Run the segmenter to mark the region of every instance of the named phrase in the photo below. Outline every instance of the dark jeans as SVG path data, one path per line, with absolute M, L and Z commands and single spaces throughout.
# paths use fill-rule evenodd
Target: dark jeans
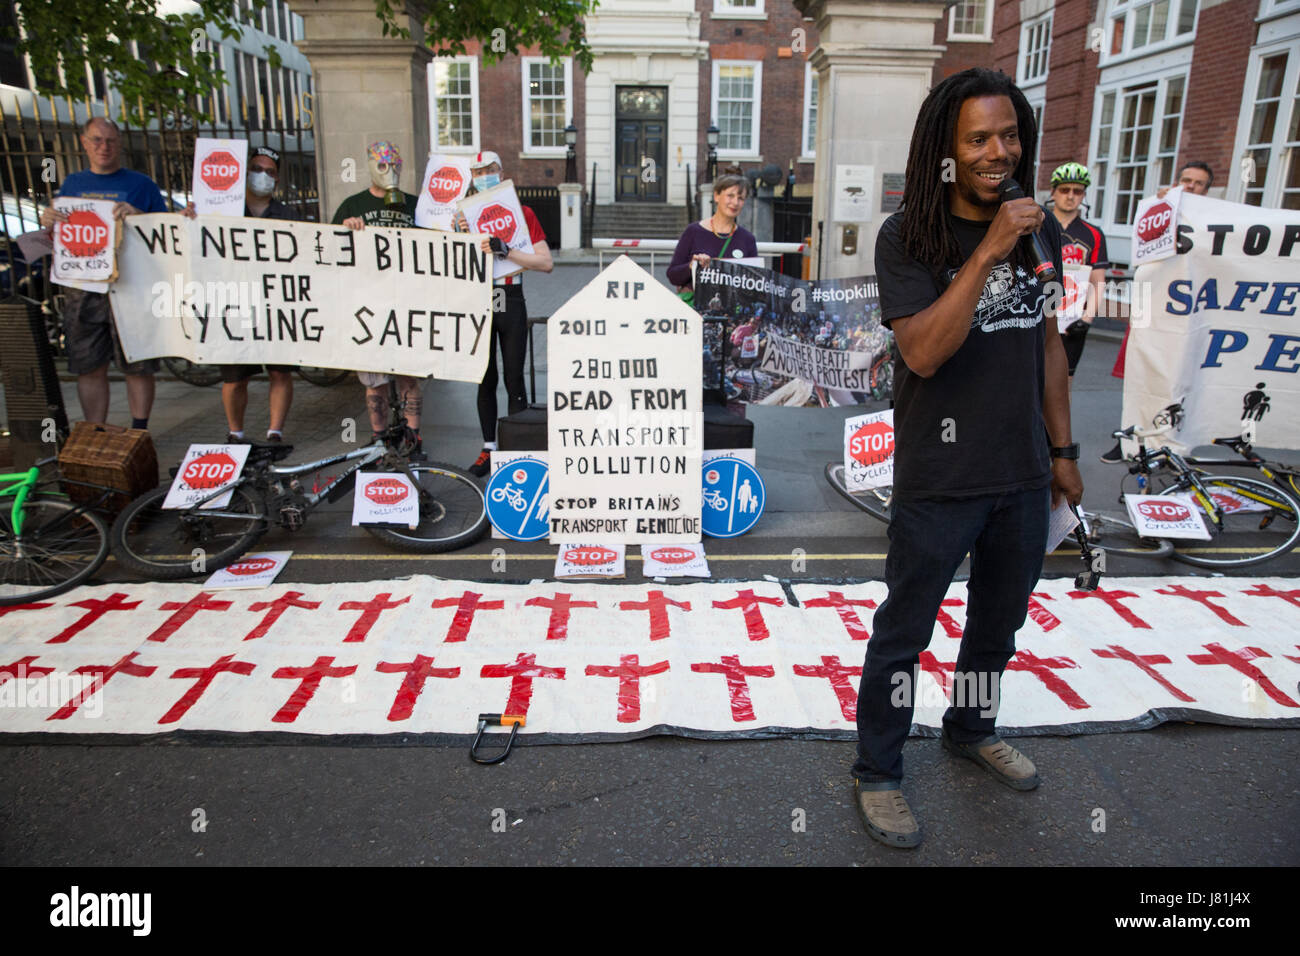
M 500 347 L 502 359 L 502 375 L 506 387 L 509 415 L 527 409 L 528 401 L 524 381 L 524 365 L 527 349 L 528 321 L 522 286 L 504 286 L 505 294 L 505 309 L 501 312 L 494 312 L 489 350 L 488 364 L 478 390 L 477 400 L 478 414 L 484 441 L 495 441 L 498 412 L 497 393 L 498 377 L 496 351 Z
M 895 501 L 889 532 L 890 543 L 885 572 L 889 595 L 875 615 L 860 686 L 857 710 L 859 746 L 852 774 L 867 783 L 901 780 L 903 773 L 902 751 L 912 720 L 917 684 L 933 679 L 917 672 L 919 654 L 929 645 L 943 597 L 964 556 L 970 554 L 966 624 L 956 660 L 956 675 L 975 675 L 968 685 L 988 689 L 997 687 L 1006 664 L 1015 653 L 1014 635 L 1027 617 L 1027 603 L 1042 568 L 1050 507 L 1050 489 L 1043 489 L 964 499 Z M 996 707 L 986 707 L 975 693 L 958 699 L 954 685 L 955 703 L 943 716 L 944 731 L 956 742 L 971 743 L 994 734 Z

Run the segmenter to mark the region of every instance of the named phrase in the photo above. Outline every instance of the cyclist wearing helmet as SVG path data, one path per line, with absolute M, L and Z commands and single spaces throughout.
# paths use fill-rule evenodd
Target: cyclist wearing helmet
M 1065 269 L 1070 270 L 1086 265 L 1092 267 L 1089 276 L 1089 292 L 1082 317 L 1074 321 L 1061 332 L 1068 362 L 1069 375 L 1073 377 L 1083 349 L 1088 330 L 1104 291 L 1104 269 L 1109 266 L 1104 235 L 1099 229 L 1083 220 L 1078 213 L 1091 179 L 1087 167 L 1075 162 L 1068 162 L 1055 169 L 1051 177 L 1052 210 L 1062 229 L 1063 237 L 1062 258 Z

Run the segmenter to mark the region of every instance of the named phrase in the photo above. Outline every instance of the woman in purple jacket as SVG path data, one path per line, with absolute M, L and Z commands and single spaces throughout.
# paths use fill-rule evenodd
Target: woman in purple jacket
M 679 239 L 672 261 L 667 270 L 667 279 L 681 291 L 693 288 L 692 262 L 707 264 L 711 258 L 719 256 L 725 246 L 725 258 L 757 257 L 756 240 L 752 233 L 738 225 L 737 219 L 746 199 L 748 184 L 744 176 L 724 173 L 715 180 L 713 189 L 715 210 L 712 216 L 699 222 L 688 225 Z

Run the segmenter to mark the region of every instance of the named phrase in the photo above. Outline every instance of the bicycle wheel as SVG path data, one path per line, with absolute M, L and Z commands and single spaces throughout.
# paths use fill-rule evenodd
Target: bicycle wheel
M 110 533 L 111 546 L 116 559 L 126 567 L 147 578 L 155 580 L 175 580 L 215 571 L 231 563 L 251 548 L 267 528 L 262 500 L 243 486 L 234 487 L 230 504 L 215 511 L 240 514 L 248 517 L 220 517 L 200 508 L 162 509 L 168 488 L 163 486 L 131 502 L 114 523 Z
M 1109 554 L 1157 558 L 1169 557 L 1173 554 L 1174 544 L 1170 539 L 1141 537 L 1132 523 L 1125 518 L 1089 512 L 1082 512 L 1087 524 L 1088 541 L 1096 544 Z M 1072 540 L 1068 535 L 1066 541 Z
M 162 361 L 166 368 L 179 379 L 195 386 L 204 387 L 214 385 L 221 381 L 222 375 L 218 365 L 199 365 L 177 357 L 165 357 Z
M 352 374 L 349 370 L 341 369 L 300 366 L 297 370 L 300 376 L 311 384 L 324 387 L 332 386 L 343 382 Z
M 14 534 L 11 508 L 7 502 L 0 512 L 0 607 L 37 601 L 66 592 L 90 578 L 102 565 L 108 554 L 108 534 L 104 522 L 93 512 L 81 509 L 65 500 L 45 495 L 38 495 L 27 499 L 23 506 L 23 521 L 21 538 Z
M 471 475 L 453 466 L 431 462 L 410 466 L 421 492 L 419 524 L 413 530 L 402 526 L 365 525 L 367 532 L 402 550 L 424 553 L 437 553 L 455 550 L 473 544 L 486 534 L 489 526 L 483 494 Z
M 1222 475 L 1199 475 L 1198 479 L 1222 509 L 1222 527 L 1216 526 L 1211 515 L 1202 514 L 1212 539 L 1208 542 L 1188 540 L 1175 542 L 1174 559 L 1197 566 L 1214 568 L 1243 567 L 1262 563 L 1291 550 L 1300 542 L 1300 500 L 1276 485 L 1257 479 Z
M 888 486 L 856 492 L 849 491 L 845 485 L 843 462 L 829 462 L 825 467 L 825 477 L 829 484 L 843 497 L 856 506 L 884 523 L 889 524 L 892 504 L 892 487 Z

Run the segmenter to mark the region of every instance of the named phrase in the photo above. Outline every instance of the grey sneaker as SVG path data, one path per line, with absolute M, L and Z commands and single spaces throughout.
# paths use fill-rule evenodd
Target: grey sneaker
M 914 847 L 920 844 L 922 836 L 919 826 L 898 785 L 893 783 L 875 784 L 854 780 L 854 799 L 859 815 L 866 830 L 876 840 L 888 846 L 902 848 Z M 887 789 L 868 789 L 874 787 Z
M 960 744 L 950 739 L 947 733 L 943 733 L 941 739 L 943 747 L 951 753 L 973 761 L 1007 786 L 1018 791 L 1027 791 L 1036 788 L 1040 783 L 1034 763 L 999 737 L 993 736 L 972 744 Z

